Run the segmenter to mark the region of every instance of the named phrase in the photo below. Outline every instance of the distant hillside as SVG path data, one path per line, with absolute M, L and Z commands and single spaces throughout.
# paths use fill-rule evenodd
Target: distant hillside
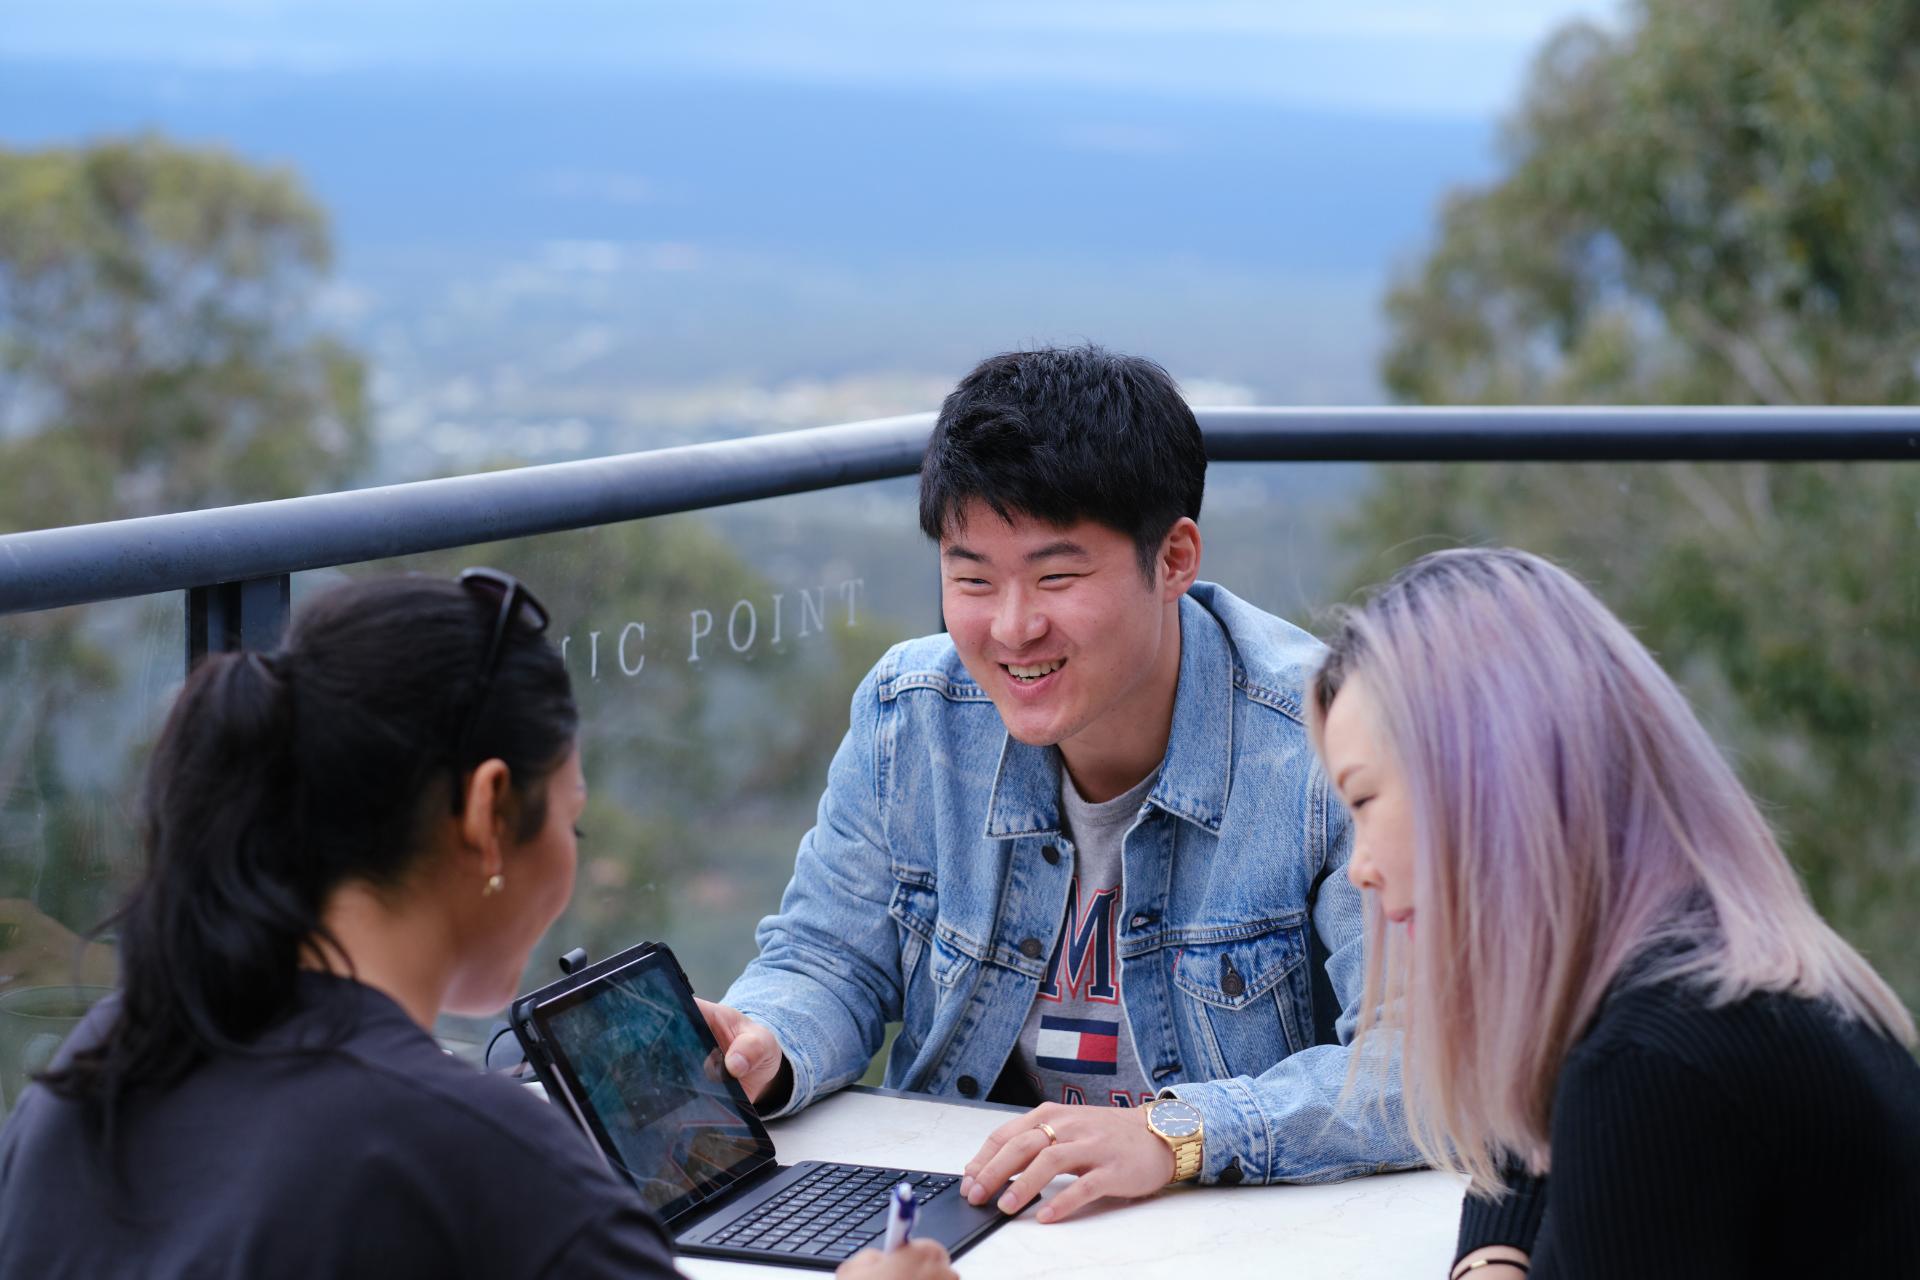
M 1472 122 L 1328 114 L 1268 103 L 1032 90 L 886 89 L 602 76 L 577 80 L 363 71 L 337 74 L 0 65 L 0 142 L 17 146 L 149 128 L 295 166 L 335 219 L 344 283 L 329 300 L 332 318 L 371 358 L 383 430 L 382 477 L 415 475 L 497 456 L 564 457 L 932 406 L 941 388 L 986 352 L 1036 342 L 1098 341 L 1158 357 L 1201 398 L 1336 403 L 1377 401 L 1378 302 L 1389 267 L 1416 252 L 1446 187 L 1482 176 L 1490 164 L 1491 126 Z

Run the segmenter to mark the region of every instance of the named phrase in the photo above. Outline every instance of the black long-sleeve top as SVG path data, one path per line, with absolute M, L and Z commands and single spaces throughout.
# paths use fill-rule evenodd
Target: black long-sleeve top
M 670 1240 L 631 1188 L 616 1180 L 565 1116 L 504 1078 L 485 1075 L 449 1056 L 385 994 L 346 979 L 311 972 L 300 977 L 301 1008 L 255 1043 L 255 1053 L 216 1056 L 165 1091 L 128 1096 L 110 1158 L 80 1105 L 37 1086 L 28 1089 L 0 1132 L 0 1278 L 154 1277 L 397 1280 L 664 1280 L 675 1275 Z M 117 1013 L 117 997 L 96 1007 L 55 1061 L 98 1039 Z
M 1555 1092 L 1550 1136 L 1551 1176 L 1510 1179 L 1511 1194 L 1497 1203 L 1469 1194 L 1463 1208 L 1457 1257 L 1490 1243 L 1515 1245 L 1531 1254 L 1531 1280 L 1640 1276 L 1726 1277 L 1856 1275 L 1920 1277 L 1920 1065 L 1904 1048 L 1823 1004 L 1769 992 L 1711 1009 L 1696 989 L 1670 982 L 1615 991 L 1568 1057 Z

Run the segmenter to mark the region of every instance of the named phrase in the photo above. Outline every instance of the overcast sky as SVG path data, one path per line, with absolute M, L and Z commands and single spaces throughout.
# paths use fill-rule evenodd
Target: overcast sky
M 0 59 L 328 71 L 378 67 L 559 74 L 614 73 L 912 85 L 1073 84 L 1157 93 L 1243 96 L 1345 110 L 1486 117 L 1513 105 L 1531 55 L 1550 32 L 1569 20 L 1617 21 L 1620 0 L 1175 0 L 975 0 L 934 6 L 897 0 L 264 0 L 0 0 Z

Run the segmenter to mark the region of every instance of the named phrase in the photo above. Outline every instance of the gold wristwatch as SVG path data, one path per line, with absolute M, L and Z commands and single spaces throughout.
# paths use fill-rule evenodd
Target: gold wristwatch
M 1174 1157 L 1174 1171 L 1170 1182 L 1177 1183 L 1195 1178 L 1200 1173 L 1204 1148 L 1202 1115 L 1193 1105 L 1177 1098 L 1158 1098 L 1144 1107 L 1146 1123 L 1150 1131 L 1167 1143 Z

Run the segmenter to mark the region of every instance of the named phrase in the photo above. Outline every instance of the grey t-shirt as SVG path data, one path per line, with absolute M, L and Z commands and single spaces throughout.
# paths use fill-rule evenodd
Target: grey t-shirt
M 1157 770 L 1122 796 L 1096 805 L 1083 800 L 1063 767 L 1061 774 L 1061 808 L 1064 832 L 1073 843 L 1074 875 L 1062 928 L 1048 970 L 1021 1033 L 1018 1049 L 1020 1065 L 1041 1100 L 1077 1104 L 1130 1106 L 1155 1096 L 1137 1056 L 1122 996 L 1122 976 L 1117 947 L 1117 921 L 1122 908 L 1123 840 L 1157 778 Z

